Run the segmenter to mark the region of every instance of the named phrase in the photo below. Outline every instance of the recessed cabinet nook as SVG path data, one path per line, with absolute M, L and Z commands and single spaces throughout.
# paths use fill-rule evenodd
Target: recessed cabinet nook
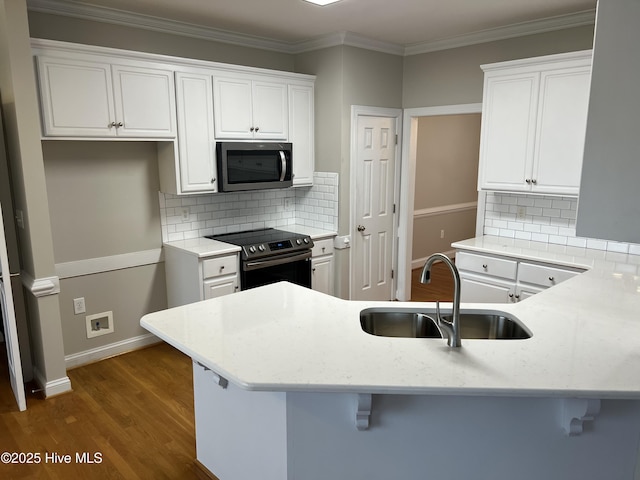
M 544 194 L 577 195 L 579 190 L 586 127 L 592 51 L 576 52 L 484 65 L 483 117 L 481 131 L 480 162 L 478 186 L 480 190 L 492 190 Z
M 217 193 L 215 141 L 232 139 L 252 141 L 269 139 L 291 142 L 294 150 L 293 186 L 312 185 L 314 166 L 314 76 L 136 52 L 53 41 L 33 39 L 32 44 L 39 86 L 43 139 L 90 140 L 119 139 L 157 141 L 161 191 L 174 194 Z

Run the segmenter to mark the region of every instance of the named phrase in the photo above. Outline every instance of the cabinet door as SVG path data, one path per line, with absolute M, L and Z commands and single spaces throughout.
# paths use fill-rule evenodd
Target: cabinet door
M 260 81 L 252 81 L 252 98 L 254 137 L 263 139 L 286 140 L 288 136 L 288 113 L 287 102 L 288 92 L 286 84 Z
M 217 139 L 253 139 L 252 85 L 251 80 L 242 78 L 213 77 L 214 95 L 215 135 Z
M 294 186 L 313 185 L 314 161 L 314 90 L 313 86 L 297 85 L 289 85 L 289 140 L 293 145 L 293 171 L 294 175 L 293 182 Z
M 312 289 L 330 295 L 334 295 L 333 282 L 333 255 L 329 255 L 316 258 L 312 258 Z
M 180 182 L 182 192 L 216 192 L 215 142 L 213 119 L 212 79 L 210 75 L 195 74 L 178 72 L 176 76 L 176 99 L 178 131 Z
M 485 80 L 482 120 L 479 185 L 481 189 L 519 191 L 531 190 L 527 180 L 531 180 L 533 160 L 533 150 L 536 122 L 537 98 L 539 78 L 539 73 L 487 76 Z
M 118 129 L 118 136 L 172 138 L 176 137 L 175 118 L 175 92 L 173 78 L 173 72 L 166 70 L 118 65 L 112 65 L 115 106 L 117 122 L 123 123 Z
M 590 67 L 568 68 L 541 73 L 537 128 L 532 191 L 544 193 L 578 194 L 580 181 L 585 138 L 590 80 Z
M 208 299 L 215 298 L 234 293 L 239 289 L 238 276 L 225 276 L 203 281 L 204 295 L 204 300 Z
M 518 285 L 516 289 L 516 297 L 515 297 L 517 301 L 522 301 L 533 296 L 538 293 L 542 292 L 545 289 L 532 286 L 528 286 Z
M 66 136 L 107 137 L 116 135 L 116 128 L 112 127 L 115 117 L 112 82 L 110 65 L 105 63 L 82 61 L 43 56 L 39 56 L 37 60 L 43 125 L 43 135 L 48 136 Z
M 480 276 L 460 272 L 461 286 L 461 301 L 469 303 L 509 303 L 514 300 L 515 284 L 510 282 L 506 282 L 484 278 Z

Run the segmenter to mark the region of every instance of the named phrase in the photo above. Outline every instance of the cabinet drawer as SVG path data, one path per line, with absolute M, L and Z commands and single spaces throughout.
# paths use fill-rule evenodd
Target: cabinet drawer
M 521 262 L 518 269 L 518 282 L 527 283 L 546 287 L 550 287 L 573 277 L 582 272 L 575 270 L 570 270 L 535 264 Z
M 312 249 L 312 257 L 317 257 L 322 255 L 326 255 L 333 254 L 334 247 L 333 246 L 333 238 L 314 240 L 314 246 Z
M 502 278 L 516 280 L 517 265 L 517 261 L 513 260 L 489 256 L 473 254 L 465 252 L 457 252 L 455 259 L 456 265 L 459 269 Z
M 208 278 L 223 275 L 233 274 L 237 272 L 237 255 L 228 255 L 230 256 L 225 256 L 208 259 L 203 261 L 203 278 Z

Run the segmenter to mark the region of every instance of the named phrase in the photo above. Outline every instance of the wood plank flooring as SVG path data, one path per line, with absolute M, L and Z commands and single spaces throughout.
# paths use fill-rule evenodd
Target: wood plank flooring
M 195 437 L 191 359 L 165 343 L 74 369 L 67 372 L 75 391 L 45 400 L 34 394 L 28 394 L 28 408 L 26 412 L 18 412 L 11 392 L 6 369 L 6 355 L 2 354 L 4 364 L 0 370 L 0 452 L 39 453 L 41 464 L 20 465 L 0 463 L 0 479 L 7 479 L 192 479 L 210 479 L 195 464 Z M 72 455 L 71 464 L 45 463 L 45 454 Z M 75 456 L 87 452 L 89 458 L 97 460 L 96 453 L 101 454 L 101 463 L 77 464 Z
M 431 275 L 431 284 L 421 284 L 419 280 L 423 268 L 412 269 L 411 293 L 411 301 L 430 302 L 440 301 L 449 302 L 453 300 L 453 295 L 454 285 L 453 278 L 449 269 L 444 263 L 438 262 L 433 265 Z
M 209 478 L 195 464 L 195 436 L 191 360 L 168 344 L 157 345 L 68 371 L 74 391 L 45 400 L 38 394 L 27 393 L 28 411 L 17 412 L 8 378 L 4 343 L 0 355 L 0 452 L 40 454 L 40 464 L 0 464 L 0 479 L 67 479 L 72 478 L 95 479 L 170 479 L 203 480 Z M 411 301 L 451 301 L 453 292 L 453 282 L 447 267 L 440 262 L 433 267 L 431 284 L 423 285 L 419 283 L 420 268 L 412 271 Z M 72 456 L 70 464 L 53 463 L 44 456 L 55 454 Z M 86 454 L 97 463 L 81 464 L 76 462 L 76 454 Z

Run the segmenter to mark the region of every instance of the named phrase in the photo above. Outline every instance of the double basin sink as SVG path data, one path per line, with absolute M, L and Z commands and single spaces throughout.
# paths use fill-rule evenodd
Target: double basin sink
M 377 336 L 415 338 L 442 338 L 442 334 L 436 323 L 436 311 L 429 309 L 386 308 L 369 308 L 361 311 L 360 315 L 361 327 L 366 333 Z M 527 328 L 516 319 L 503 312 L 492 310 L 463 310 L 460 314 L 460 335 L 462 339 L 518 340 L 530 338 L 532 334 Z M 451 315 L 441 314 L 444 320 L 451 321 Z

